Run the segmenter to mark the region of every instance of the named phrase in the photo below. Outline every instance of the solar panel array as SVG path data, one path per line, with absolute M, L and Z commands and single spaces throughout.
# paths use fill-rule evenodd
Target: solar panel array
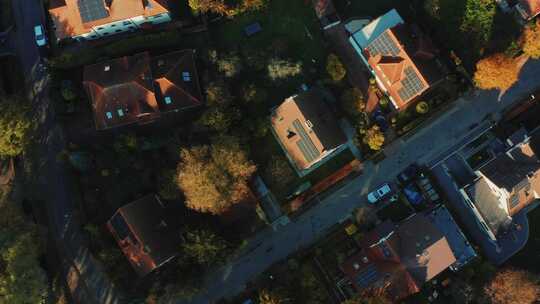
M 297 119 L 293 122 L 293 126 L 296 130 L 300 137 L 300 138 L 296 143 L 303 155 L 307 162 L 312 162 L 320 156 L 320 153 L 315 146 L 313 142 L 306 132 L 300 121 Z
M 400 48 L 396 44 L 391 38 L 388 32 L 384 32 L 378 37 L 369 44 L 367 48 L 371 56 L 381 55 L 386 56 L 392 55 L 393 56 L 397 56 L 400 52 Z
M 79 0 L 77 1 L 79 12 L 83 22 L 84 23 L 90 22 L 108 17 L 109 13 L 105 6 L 103 0 Z
M 423 91 L 426 86 L 421 80 L 415 70 L 411 67 L 407 67 L 404 71 L 406 77 L 401 81 L 402 87 L 398 91 L 400 98 L 404 101 L 408 101 L 412 97 Z
M 379 278 L 379 274 L 374 264 L 370 264 L 365 270 L 358 274 L 356 278 L 356 284 L 362 288 L 366 288 L 368 287 Z

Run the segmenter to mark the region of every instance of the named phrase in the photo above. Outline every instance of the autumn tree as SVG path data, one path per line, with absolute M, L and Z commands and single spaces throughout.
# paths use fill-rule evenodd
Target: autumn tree
M 223 0 L 188 0 L 188 3 L 193 12 L 197 14 L 203 13 L 214 13 L 222 15 L 226 15 L 228 8 Z
M 18 97 L 12 96 L 14 97 L 8 97 L 0 98 L 0 157 L 11 157 L 19 155 L 23 152 L 30 139 L 30 132 L 32 128 L 32 122 L 30 116 L 29 118 L 30 109 L 28 105 L 25 101 Z
M 216 81 L 209 84 L 206 89 L 206 97 L 208 104 L 212 106 L 220 104 L 226 104 L 232 101 L 232 96 L 228 87 L 223 81 Z
M 199 146 L 181 149 L 181 161 L 177 170 L 177 184 L 186 196 L 186 203 L 188 207 L 197 210 L 217 214 L 225 211 L 234 204 L 239 202 L 246 198 L 249 190 L 247 181 L 256 170 L 256 166 L 248 159 L 247 154 L 237 138 L 230 136 L 221 136 L 213 139 L 211 146 Z
M 481 60 L 477 63 L 474 79 L 476 86 L 482 89 L 496 89 L 505 90 L 511 87 L 518 80 L 519 68 L 516 62 L 513 58 L 510 58 L 501 53 L 497 53 Z
M 365 102 L 364 97 L 360 89 L 354 87 L 344 91 L 341 97 L 342 106 L 345 111 L 351 115 L 356 116 L 365 110 L 366 105 Z
M 538 278 L 532 277 L 534 276 L 526 271 L 508 268 L 507 269 L 503 269 L 496 273 L 494 277 L 484 288 L 484 292 L 493 304 L 512 304 L 516 303 L 525 304 L 530 304 L 535 303 L 540 297 L 540 287 Z
M 218 59 L 216 63 L 217 65 L 218 71 L 219 71 L 225 75 L 223 76 L 230 78 L 235 76 L 240 72 L 242 68 L 242 64 L 241 60 L 239 56 L 234 54 L 230 54 L 228 55 Z
M 264 176 L 267 181 L 280 192 L 284 192 L 294 179 L 295 177 L 295 173 L 287 161 L 284 157 L 273 156 L 269 162 L 264 171 Z
M 286 303 L 284 298 L 276 292 L 272 292 L 266 289 L 262 289 L 264 290 L 259 291 L 258 300 L 258 304 L 279 304 Z
M 531 25 L 526 27 L 522 35 L 522 48 L 524 53 L 529 56 L 535 59 L 540 59 L 540 20 L 535 25 Z
M 229 130 L 234 124 L 240 120 L 241 116 L 239 109 L 232 105 L 219 105 L 211 107 L 204 111 L 199 121 L 203 125 L 212 129 L 219 132 L 223 132 Z
M 228 247 L 228 245 L 226 241 L 209 230 L 199 229 L 198 230 L 188 231 L 185 235 L 185 240 L 182 245 L 182 253 L 200 265 L 207 266 L 220 262 L 225 255 L 224 254 Z
M 346 74 L 346 70 L 342 63 L 337 55 L 333 54 L 330 54 L 327 59 L 327 63 L 326 68 L 328 74 L 329 74 L 333 81 L 338 82 L 342 80 L 345 76 Z
M 372 150 L 377 151 L 381 149 L 384 143 L 385 139 L 384 135 L 380 129 L 379 126 L 375 125 L 368 129 L 365 135 L 363 140 L 365 144 L 367 144 Z

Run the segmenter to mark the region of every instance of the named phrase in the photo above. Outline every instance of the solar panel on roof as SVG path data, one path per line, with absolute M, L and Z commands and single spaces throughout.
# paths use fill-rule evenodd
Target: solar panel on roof
M 368 287 L 379 278 L 379 274 L 374 264 L 370 264 L 365 270 L 358 274 L 356 278 L 356 284 L 362 288 L 366 288 Z
M 84 23 L 90 22 L 108 17 L 109 13 L 105 6 L 103 0 L 78 0 L 77 3 L 79 10 L 80 15 L 83 22 Z
M 301 123 L 297 118 L 293 123 L 293 127 L 297 130 L 297 134 L 299 134 L 300 138 L 297 142 L 297 145 L 307 162 L 312 162 L 320 156 L 320 153 L 315 146 L 313 142 L 306 132 Z
M 425 88 L 425 84 L 420 80 L 420 78 L 416 72 L 412 67 L 408 67 L 404 70 L 405 78 L 401 82 L 402 88 L 398 90 L 398 94 L 403 101 L 407 101 L 408 100 L 419 93 Z
M 388 32 L 384 32 L 378 37 L 369 44 L 367 48 L 371 56 L 381 55 L 386 56 L 396 56 L 399 54 L 400 50 L 398 46 L 391 38 Z

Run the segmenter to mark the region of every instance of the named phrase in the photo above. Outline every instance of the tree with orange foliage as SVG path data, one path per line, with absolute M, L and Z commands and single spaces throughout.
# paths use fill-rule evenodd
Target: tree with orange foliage
M 531 25 L 526 27 L 523 33 L 521 38 L 522 42 L 522 48 L 524 53 L 529 56 L 535 59 L 540 59 L 540 20 L 535 25 Z
M 484 291 L 493 304 L 513 304 L 517 303 L 524 304 L 531 304 L 540 298 L 540 286 L 537 279 L 527 272 L 522 270 L 508 268 L 499 271 L 491 281 L 484 287 Z
M 476 71 L 474 75 L 474 80 L 478 88 L 483 89 L 496 89 L 505 90 L 511 87 L 518 80 L 519 68 L 515 60 L 501 53 L 497 53 L 479 61 L 476 66 Z

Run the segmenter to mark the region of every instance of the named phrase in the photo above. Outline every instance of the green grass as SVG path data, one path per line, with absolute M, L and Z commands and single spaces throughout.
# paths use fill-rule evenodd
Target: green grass
M 321 60 L 325 53 L 322 44 L 322 34 L 320 28 L 319 22 L 315 14 L 310 1 L 306 3 L 306 1 L 272 0 L 269 3 L 267 8 L 257 12 L 247 13 L 236 17 L 230 21 L 219 26 L 213 32 L 216 43 L 221 47 L 228 49 L 236 48 L 238 46 L 250 48 L 254 50 L 275 51 L 273 48 L 276 44 L 284 44 L 285 54 L 293 60 L 301 60 L 307 65 L 312 59 Z M 262 27 L 262 31 L 250 37 L 246 37 L 244 33 L 244 27 L 258 21 Z

